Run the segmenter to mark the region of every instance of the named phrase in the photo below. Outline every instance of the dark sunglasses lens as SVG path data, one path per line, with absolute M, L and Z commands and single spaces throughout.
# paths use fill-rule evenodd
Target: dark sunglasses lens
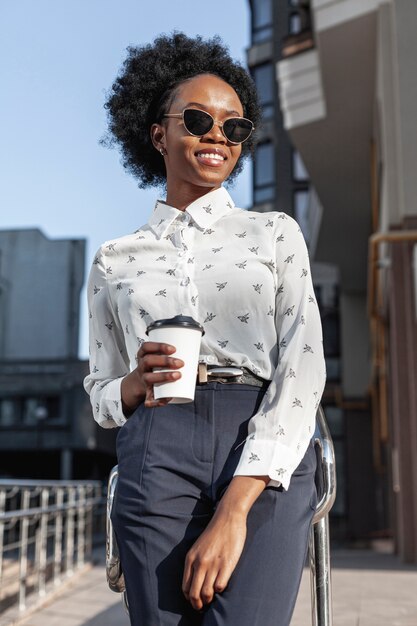
M 253 127 L 252 122 L 243 118 L 230 118 L 224 122 L 223 129 L 225 134 L 229 141 L 235 143 L 239 143 L 243 142 L 248 139 L 252 131 Z
M 210 131 L 213 125 L 213 119 L 207 112 L 191 109 L 185 109 L 183 115 L 184 125 L 189 132 L 194 135 L 201 136 Z

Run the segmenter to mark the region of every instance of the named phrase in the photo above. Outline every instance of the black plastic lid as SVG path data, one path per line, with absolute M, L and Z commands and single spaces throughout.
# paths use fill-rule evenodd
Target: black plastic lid
M 184 327 L 193 328 L 201 331 L 202 335 L 204 335 L 204 329 L 202 325 L 189 316 L 178 315 L 168 319 L 163 319 L 157 320 L 148 326 L 146 330 L 146 335 L 150 331 L 156 328 L 165 327 L 179 327 L 177 326 Z

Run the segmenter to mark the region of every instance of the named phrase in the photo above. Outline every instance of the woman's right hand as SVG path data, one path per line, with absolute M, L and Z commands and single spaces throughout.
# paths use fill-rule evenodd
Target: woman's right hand
M 172 382 L 181 378 L 181 373 L 176 370 L 184 366 L 184 361 L 170 356 L 175 352 L 176 348 L 169 344 L 157 342 L 144 342 L 137 353 L 137 367 L 129 374 L 123 378 L 121 385 L 121 393 L 123 412 L 126 417 L 130 416 L 142 402 L 148 407 L 165 406 L 172 398 L 166 398 L 158 400 L 154 399 L 153 387 L 154 383 L 165 382 Z M 174 370 L 166 372 L 159 371 L 153 372 L 153 368 L 160 368 Z

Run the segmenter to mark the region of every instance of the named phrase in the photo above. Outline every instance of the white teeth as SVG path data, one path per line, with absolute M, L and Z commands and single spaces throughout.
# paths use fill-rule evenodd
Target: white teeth
M 199 153 L 198 156 L 202 158 L 206 158 L 213 159 L 221 161 L 225 160 L 224 159 L 224 157 L 218 154 L 214 153 Z

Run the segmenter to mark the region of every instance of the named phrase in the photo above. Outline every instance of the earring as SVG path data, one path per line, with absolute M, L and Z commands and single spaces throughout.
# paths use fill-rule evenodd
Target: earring
M 159 151 L 162 156 L 166 156 L 167 154 L 166 150 L 165 149 L 161 147 L 159 150 Z

